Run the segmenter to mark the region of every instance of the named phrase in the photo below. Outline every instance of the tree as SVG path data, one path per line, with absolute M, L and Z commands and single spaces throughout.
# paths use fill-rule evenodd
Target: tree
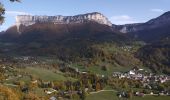
M 24 99 L 25 100 L 45 100 L 41 98 L 37 95 L 31 92 L 27 93 L 29 94 L 25 94 Z M 19 100 L 19 99 L 18 98 L 18 100 Z
M 128 93 L 128 98 L 131 100 L 133 96 L 133 90 L 131 88 Z
M 12 89 L 2 85 L 0 85 L 0 94 L 4 94 L 0 96 L 4 97 L 3 98 L 3 99 L 0 97 L 1 100 L 20 100 L 20 96 L 21 98 L 20 94 L 17 93 L 17 91 L 15 91 Z
M 81 96 L 82 100 L 86 100 L 85 99 L 87 95 L 85 89 L 85 87 L 82 88 L 82 92 Z
M 77 94 L 73 94 L 72 97 L 73 100 L 80 100 L 80 96 Z
M 0 1 L 0 23 L 1 25 L 4 21 L 5 16 L 4 18 L 5 10 L 5 9 L 2 3 Z M 20 2 L 20 0 L 8 0 L 12 2 L 18 1 L 16 2 Z
M 96 91 L 99 91 L 101 88 L 101 86 L 99 82 L 97 82 L 96 87 Z
M 1 25 L 4 21 L 4 16 L 3 16 L 5 13 L 5 8 L 4 8 L 2 3 L 0 1 L 0 23 Z
M 101 69 L 104 71 L 107 71 L 107 66 L 105 65 L 103 66 L 102 67 Z
M 124 89 L 128 89 L 129 87 L 128 82 L 126 81 L 123 82 L 123 87 Z
M 158 91 L 164 91 L 165 90 L 165 86 L 162 84 L 158 84 Z

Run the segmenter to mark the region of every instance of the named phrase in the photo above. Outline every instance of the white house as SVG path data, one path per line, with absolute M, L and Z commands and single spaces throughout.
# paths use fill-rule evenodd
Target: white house
M 135 72 L 132 70 L 131 70 L 127 73 L 131 75 L 135 75 Z

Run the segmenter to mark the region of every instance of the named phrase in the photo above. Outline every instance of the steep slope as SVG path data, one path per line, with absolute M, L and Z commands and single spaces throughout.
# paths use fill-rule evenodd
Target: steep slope
M 77 23 L 77 19 L 75 19 L 75 22 L 65 23 L 66 22 L 58 23 L 52 21 L 55 19 L 44 19 L 44 17 L 43 17 L 39 19 L 33 20 L 30 22 L 27 17 L 25 22 L 24 23 L 24 19 L 17 19 L 17 22 L 20 22 L 19 28 L 19 32 L 17 27 L 17 25 L 10 28 L 6 31 L 6 32 L 1 38 L 6 44 L 6 42 L 11 43 L 15 43 L 14 47 L 9 48 L 5 46 L 6 47 L 0 48 L 3 50 L 1 50 L 3 54 L 11 55 L 38 56 L 45 56 L 54 57 L 63 61 L 70 62 L 70 61 L 75 62 L 88 63 L 99 64 L 109 62 L 114 65 L 117 66 L 129 66 L 133 65 L 134 61 L 138 62 L 136 58 L 134 57 L 132 53 L 127 54 L 125 53 L 120 53 L 125 51 L 119 48 L 122 47 L 127 44 L 128 45 L 129 44 L 131 40 L 125 35 L 115 30 L 107 24 L 103 23 L 104 22 L 109 22 L 106 17 L 102 17 L 103 21 L 93 20 L 89 19 L 88 21 L 86 18 Z M 104 46 L 104 47 L 109 45 L 113 50 L 112 52 L 112 50 L 107 47 L 107 50 L 99 48 Z M 98 13 L 94 13 L 97 14 L 96 17 L 97 19 Z M 31 17 L 31 19 L 34 18 L 35 17 Z M 32 24 L 30 24 L 34 22 L 36 23 Z M 85 14 L 86 17 L 88 14 Z M 92 16 L 95 16 L 93 13 Z M 76 18 L 80 18 L 76 16 Z M 5 48 L 5 50 L 2 49 Z M 124 59 L 124 61 L 121 60 Z M 84 15 L 79 15 L 82 16 Z M 80 17 L 83 18 L 85 17 Z M 23 21 L 18 21 L 21 20 Z M 117 56 L 119 55 L 120 57 Z
M 158 42 L 153 43 L 149 45 L 142 47 L 144 48 L 139 49 L 136 56 L 143 61 L 144 64 L 149 67 L 156 72 L 167 73 L 165 74 L 170 74 L 170 38 L 168 37 L 167 37 L 163 39 Z
M 127 33 L 131 36 L 137 39 L 148 42 L 151 42 L 159 40 L 168 36 L 170 36 L 170 12 L 167 12 L 162 15 L 156 18 L 152 19 L 149 21 L 145 23 L 131 24 L 117 26 L 113 26 L 113 27 L 121 32 L 126 33 Z
M 113 25 L 114 28 L 138 40 L 144 41 L 148 43 L 150 43 L 139 49 L 136 53 L 136 57 L 140 59 L 143 63 L 145 66 L 149 67 L 154 71 L 156 72 L 170 74 L 170 39 L 169 41 L 170 35 L 170 11 L 165 13 L 164 14 L 145 23 L 132 24 L 122 25 L 119 26 Z
M 80 46 L 86 45 L 89 46 L 92 44 L 98 43 L 109 42 L 114 42 L 119 44 L 123 44 L 126 41 L 128 41 L 128 38 L 120 33 L 113 30 L 112 29 L 111 27 L 105 25 L 99 24 L 95 22 L 85 22 L 87 23 L 68 24 L 62 24 L 44 23 L 38 23 L 24 28 L 22 34 L 18 34 L 18 35 L 14 37 L 13 42 L 16 42 L 21 44 L 27 44 L 35 42 L 44 44 L 48 43 L 50 44 L 61 45 L 65 45 L 66 47 L 73 46 L 76 44 L 77 44 Z M 6 37 L 8 40 L 8 38 L 9 33 Z M 26 46 L 28 45 L 24 45 Z
M 10 28 L 3 34 L 2 39 L 10 40 L 10 39 L 15 41 L 16 42 L 28 42 L 45 41 L 55 41 L 53 42 L 64 40 L 68 38 L 78 38 L 91 39 L 99 41 L 109 41 L 111 40 L 119 42 L 124 41 L 124 40 L 120 38 L 128 39 L 127 37 L 119 32 L 112 29 L 112 27 L 105 25 L 100 24 L 93 21 L 86 21 L 88 22 L 80 23 L 63 24 L 45 23 L 38 23 L 28 26 L 20 26 L 22 33 L 18 33 L 17 31 L 17 27 L 15 26 L 14 26 Z M 11 39 L 12 38 L 14 39 Z

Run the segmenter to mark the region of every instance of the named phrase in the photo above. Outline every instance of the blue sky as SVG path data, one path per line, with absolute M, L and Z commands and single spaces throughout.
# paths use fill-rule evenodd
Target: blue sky
M 106 17 L 108 17 L 110 21 L 114 24 L 120 24 L 135 23 L 148 21 L 149 19 L 157 17 L 167 11 L 170 11 L 170 0 L 24 0 L 20 3 L 12 3 L 8 1 L 10 0 L 0 0 L 0 2 L 2 2 L 6 8 L 6 13 L 5 18 L 6 16 L 5 22 L 4 24 L 0 26 L 0 31 L 1 31 L 15 24 L 15 16 L 18 15 L 28 14 L 35 15 L 70 15 L 74 15 L 92 12 L 99 12 L 103 13 Z

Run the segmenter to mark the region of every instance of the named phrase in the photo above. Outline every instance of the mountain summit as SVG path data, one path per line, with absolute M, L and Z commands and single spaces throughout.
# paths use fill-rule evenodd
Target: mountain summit
M 64 16 L 60 15 L 54 16 L 39 16 L 23 15 L 18 15 L 16 18 L 16 24 L 18 32 L 20 31 L 20 27 L 21 25 L 28 26 L 32 25 L 36 23 L 47 23 L 62 24 L 80 23 L 83 23 L 88 21 L 92 21 L 96 22 L 100 24 L 109 25 L 107 26 L 112 26 L 112 23 L 102 14 L 97 12 L 93 12 L 93 13 L 82 14 L 73 16 Z

